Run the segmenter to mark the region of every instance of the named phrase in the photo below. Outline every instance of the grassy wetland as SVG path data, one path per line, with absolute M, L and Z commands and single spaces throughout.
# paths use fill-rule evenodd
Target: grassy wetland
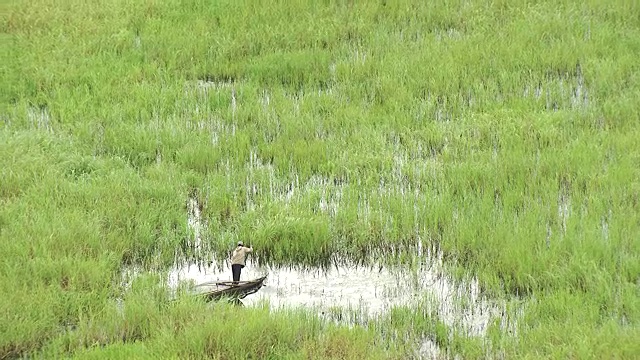
M 640 5 L 633 1 L 336 1 L 332 2 L 158 1 L 8 1 L 1 3 L 0 166 L 0 359 L 25 357 L 68 358 L 334 358 L 338 359 L 436 357 L 489 358 L 631 358 L 640 354 L 640 61 Z M 254 263 L 274 267 L 327 268 L 339 263 L 372 264 L 412 272 L 431 261 L 415 249 L 430 249 L 439 255 L 448 276 L 461 283 L 473 278 L 485 299 L 519 305 L 518 321 L 506 328 L 498 319 L 480 334 L 465 331 L 423 306 L 397 306 L 368 322 L 330 322 L 310 310 L 207 304 L 186 295 L 174 299 L 165 277 L 177 261 L 203 263 L 221 257 L 241 238 L 255 247 Z M 122 272 L 139 268 L 140 275 L 124 285 Z M 198 204 L 198 227 L 190 222 L 191 204 Z

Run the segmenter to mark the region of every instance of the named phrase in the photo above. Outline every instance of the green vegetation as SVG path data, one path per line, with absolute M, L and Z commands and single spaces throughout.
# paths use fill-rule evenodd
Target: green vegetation
M 640 145 L 640 4 L 633 1 L 465 1 L 271 2 L 265 5 L 247 1 L 28 1 L 9 0 L 0 4 L 0 78 L 0 291 L 0 359 L 25 356 L 99 358 L 173 357 L 178 358 L 405 358 L 413 354 L 419 338 L 428 337 L 446 353 L 469 358 L 630 358 L 640 353 Z M 156 277 L 141 277 L 128 292 L 121 283 L 121 270 L 129 264 L 163 272 L 177 256 L 191 257 L 186 212 L 188 198 L 197 197 L 207 225 L 202 239 L 207 254 L 223 253 L 238 239 L 249 239 L 262 263 L 318 266 L 335 256 L 365 261 L 375 254 L 393 251 L 406 260 L 417 242 L 442 250 L 447 267 L 457 276 L 476 275 L 485 293 L 500 300 L 518 297 L 527 304 L 514 334 L 495 324 L 483 338 L 468 336 L 430 315 L 411 317 L 412 309 L 401 309 L 368 326 L 331 325 L 312 315 L 204 304 L 185 298 L 171 303 Z

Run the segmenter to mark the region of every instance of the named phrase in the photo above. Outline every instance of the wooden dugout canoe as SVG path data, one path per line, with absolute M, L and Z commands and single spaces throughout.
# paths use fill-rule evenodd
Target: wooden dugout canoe
M 241 299 L 258 291 L 262 287 L 267 276 L 264 276 L 253 280 L 233 282 L 235 281 L 219 281 L 200 284 L 195 287 L 201 290 L 197 292 L 199 296 L 204 296 L 208 302 L 224 298 Z

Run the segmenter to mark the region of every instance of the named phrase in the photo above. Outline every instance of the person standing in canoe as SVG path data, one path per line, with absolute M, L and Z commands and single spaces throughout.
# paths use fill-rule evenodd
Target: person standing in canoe
M 239 241 L 236 248 L 233 251 L 231 258 L 233 281 L 236 282 L 240 281 L 240 277 L 242 268 L 244 268 L 247 255 L 253 251 L 253 247 L 245 247 L 242 241 Z

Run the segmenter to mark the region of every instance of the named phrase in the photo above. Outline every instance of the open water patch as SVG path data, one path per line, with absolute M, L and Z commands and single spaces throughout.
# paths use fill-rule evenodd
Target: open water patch
M 365 323 L 385 315 L 395 307 L 420 307 L 439 318 L 448 326 L 470 336 L 483 336 L 497 317 L 505 327 L 511 327 L 504 316 L 506 303 L 482 297 L 477 279 L 456 281 L 442 270 L 442 256 L 430 255 L 419 264 L 389 267 L 376 264 L 365 266 L 345 262 L 326 269 L 270 266 L 261 266 L 249 261 L 243 271 L 241 280 L 249 280 L 268 275 L 265 285 L 260 291 L 243 299 L 245 306 L 268 306 L 272 309 L 297 308 L 313 309 L 323 316 L 342 319 L 352 323 Z M 231 269 L 228 261 L 207 266 L 191 264 L 176 267 L 168 274 L 168 285 L 176 289 L 182 282 L 190 282 L 195 285 L 208 282 L 231 280 Z

